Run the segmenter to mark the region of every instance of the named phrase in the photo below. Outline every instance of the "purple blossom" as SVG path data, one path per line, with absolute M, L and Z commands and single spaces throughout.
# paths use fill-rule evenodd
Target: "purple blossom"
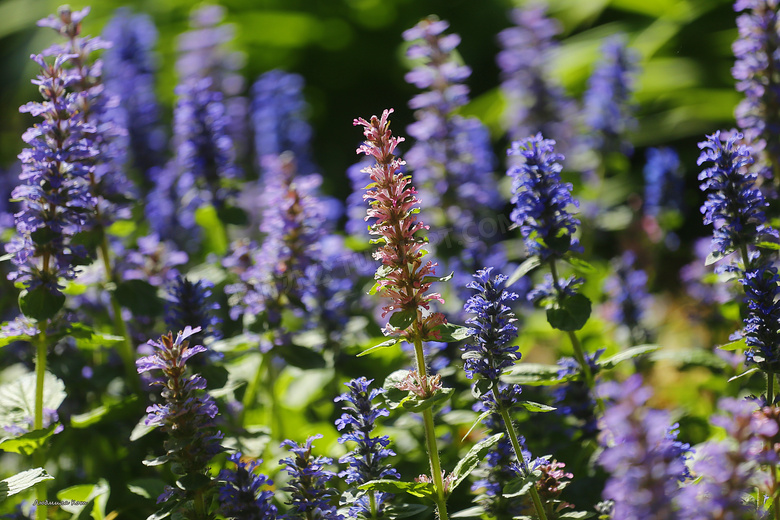
M 282 447 L 287 447 L 292 455 L 279 461 L 285 466 L 285 470 L 291 477 L 284 490 L 291 494 L 289 505 L 290 509 L 284 518 L 290 520 L 305 520 L 311 518 L 316 518 L 324 520 L 343 520 L 343 516 L 337 513 L 336 508 L 330 504 L 330 499 L 335 494 L 335 489 L 327 487 L 327 483 L 335 477 L 334 473 L 325 469 L 325 466 L 332 464 L 332 459 L 321 456 L 312 456 L 313 441 L 323 436 L 316 435 L 308 438 L 305 444 L 301 446 L 291 440 L 287 440 L 282 443 Z
M 581 375 L 581 366 L 573 357 L 563 357 L 558 360 L 558 378 L 563 381 L 552 389 L 553 404 L 556 408 L 556 413 L 568 419 L 572 427 L 568 430 L 571 435 L 576 436 L 580 439 L 589 439 L 595 437 L 599 431 L 597 423 L 596 408 L 597 404 Z M 593 353 L 583 353 L 594 378 L 598 373 L 600 368 L 597 362 L 605 349 L 600 349 Z
M 276 520 L 277 508 L 271 503 L 274 493 L 267 488 L 273 485 L 273 481 L 263 474 L 257 474 L 256 470 L 262 461 L 251 460 L 246 462 L 242 461 L 242 453 L 234 453 L 229 457 L 229 461 L 236 465 L 236 469 L 223 469 L 219 474 L 218 479 L 223 483 L 218 489 L 218 498 L 220 505 L 219 512 L 227 518 L 233 518 L 237 520 Z
M 336 420 L 336 427 L 342 434 L 338 440 L 341 444 L 352 442 L 356 444 L 355 449 L 339 459 L 339 463 L 348 465 L 347 469 L 339 473 L 339 477 L 344 478 L 347 484 L 362 485 L 371 480 L 386 479 L 400 479 L 399 473 L 383 460 L 396 454 L 388 447 L 390 441 L 387 436 L 372 436 L 376 421 L 379 417 L 388 416 L 388 411 L 372 402 L 383 393 L 383 389 L 368 389 L 372 381 L 362 377 L 345 383 L 349 390 L 335 399 L 336 402 L 343 402 L 341 417 Z M 361 496 L 350 508 L 350 515 L 355 518 L 359 518 L 361 514 L 366 515 L 372 514 L 369 500 L 361 500 Z M 370 491 L 374 496 L 375 514 L 381 516 L 386 502 L 394 496 L 387 493 Z
M 734 11 L 745 11 L 736 19 L 740 37 L 734 42 L 732 47 L 736 60 L 732 71 L 737 91 L 744 93 L 745 97 L 736 108 L 735 114 L 738 124 L 745 134 L 746 140 L 762 151 L 761 156 L 768 160 L 769 175 L 777 174 L 780 167 L 780 115 L 777 108 L 780 103 L 780 85 L 776 74 L 780 67 L 780 37 L 778 7 L 778 0 L 737 0 L 734 4 Z
M 707 195 L 707 199 L 701 208 L 705 224 L 712 224 L 714 228 L 711 252 L 723 255 L 763 240 L 778 239 L 777 231 L 769 227 L 763 208 L 768 205 L 762 193 L 756 186 L 756 174 L 745 169 L 752 163 L 751 148 L 743 144 L 736 143 L 743 138 L 741 133 L 735 133 L 725 141 L 721 137 L 719 130 L 698 145 L 702 152 L 696 164 L 712 163 L 699 174 L 700 187 Z
M 778 324 L 780 320 L 780 303 L 777 298 L 780 294 L 780 279 L 777 268 L 771 265 L 763 264 L 744 272 L 744 277 L 739 280 L 745 291 L 745 301 L 748 307 L 748 314 L 744 321 L 745 326 L 743 334 L 749 348 L 745 354 L 748 363 L 755 363 L 764 370 L 773 371 L 780 369 L 780 332 Z
M 663 148 L 648 148 L 646 154 L 647 161 L 643 170 L 644 174 L 645 185 L 643 211 L 648 216 L 657 217 L 666 211 L 673 210 L 682 211 L 682 195 L 684 186 L 683 175 L 678 154 L 671 148 L 661 147 Z
M 136 248 L 125 249 L 120 246 L 114 245 L 117 253 L 117 265 L 116 269 L 121 275 L 121 280 L 142 280 L 157 288 L 173 282 L 179 275 L 179 269 L 188 262 L 188 255 L 176 249 L 172 242 L 162 241 L 155 233 L 137 239 Z
M 604 41 L 601 48 L 602 56 L 588 82 L 588 87 L 584 95 L 583 108 L 585 124 L 588 128 L 587 145 L 603 154 L 614 151 L 629 155 L 633 152 L 633 147 L 625 136 L 636 127 L 631 99 L 634 88 L 634 77 L 637 72 L 636 62 L 637 58 L 628 48 L 624 36 L 616 36 Z
M 646 272 L 640 269 L 635 269 L 636 255 L 630 251 L 625 251 L 620 258 L 613 261 L 614 273 L 604 282 L 604 289 L 609 297 L 610 311 L 609 316 L 612 321 L 627 328 L 631 338 L 632 344 L 637 345 L 647 340 L 648 332 L 642 325 L 644 314 L 650 303 L 651 298 L 647 291 L 648 278 Z
M 126 7 L 115 10 L 114 15 L 104 29 L 104 39 L 114 44 L 104 53 L 105 69 L 105 82 L 107 91 L 118 97 L 121 110 L 125 111 L 126 117 L 130 154 L 133 165 L 147 183 L 152 183 L 158 171 L 163 165 L 167 139 L 160 120 L 160 106 L 155 93 L 155 75 L 157 68 L 157 57 L 154 52 L 157 42 L 157 31 L 151 18 L 142 14 L 133 14 Z
M 288 150 L 294 154 L 299 170 L 303 173 L 310 173 L 314 170 L 309 149 L 312 131 L 305 118 L 308 108 L 302 94 L 304 83 L 303 76 L 273 69 L 261 75 L 252 87 L 251 117 L 254 133 L 256 155 L 260 168 L 264 167 L 263 158 L 268 155 L 277 156 Z
M 546 307 L 550 305 L 557 300 L 559 296 L 574 296 L 584 282 L 583 278 L 572 276 L 558 281 L 558 287 L 556 288 L 551 274 L 547 273 L 544 277 L 544 281 L 538 284 L 531 290 L 527 293 L 527 300 L 537 306 Z
M 174 338 L 172 333 L 162 336 L 159 341 L 149 340 L 148 345 L 155 349 L 154 354 L 138 359 L 136 363 L 138 373 L 162 371 L 163 378 L 154 380 L 149 384 L 162 387 L 161 395 L 164 402 L 148 406 L 146 424 L 160 427 L 169 435 L 164 444 L 166 460 L 171 463 L 171 469 L 178 475 L 208 475 L 208 464 L 212 457 L 223 450 L 220 443 L 223 434 L 216 429 L 214 420 L 218 412 L 217 406 L 209 394 L 204 392 L 206 381 L 199 374 L 185 377 L 186 363 L 194 355 L 208 350 L 200 345 L 190 346 L 188 338 L 200 331 L 200 326 L 194 329 L 187 327 Z M 182 490 L 166 487 L 166 491 L 158 499 L 158 503 L 164 502 L 173 497 L 190 500 L 197 491 L 192 489 Z
M 508 101 L 505 118 L 511 141 L 539 133 L 553 137 L 566 148 L 573 136 L 572 121 L 576 108 L 572 100 L 568 99 L 560 86 L 552 77 L 551 63 L 558 46 L 554 39 L 561 31 L 560 24 L 554 19 L 547 16 L 547 6 L 542 3 L 529 3 L 525 7 L 513 9 L 510 16 L 515 25 L 502 31 L 497 36 L 503 50 L 497 55 L 497 62 L 502 72 L 501 89 Z
M 579 241 L 573 236 L 580 221 L 569 212 L 569 206 L 578 207 L 578 202 L 571 196 L 572 184 L 561 182 L 560 174 L 562 167 L 560 162 L 565 158 L 554 150 L 555 141 L 544 139 L 541 134 L 512 143 L 510 154 L 520 156 L 524 162 L 509 169 L 508 174 L 512 179 L 512 201 L 516 206 L 509 217 L 520 229 L 528 256 L 538 256 L 542 262 L 552 258 L 561 258 L 567 251 L 580 251 Z
M 680 492 L 680 483 L 691 478 L 685 463 L 690 450 L 689 445 L 676 441 L 676 425 L 672 426 L 668 412 L 646 408 L 646 404 L 652 393 L 650 387 L 644 386 L 640 375 L 634 375 L 622 383 L 611 382 L 602 384 L 599 389 L 601 395 L 611 400 L 602 419 L 601 445 L 605 448 L 598 461 L 610 474 L 603 492 L 603 498 L 615 501 L 614 518 L 624 520 L 667 520 L 678 518 L 672 501 Z
M 204 279 L 193 282 L 181 276 L 177 276 L 172 284 L 167 287 L 168 297 L 165 307 L 165 325 L 170 330 L 183 330 L 188 324 L 192 324 L 201 329 L 200 333 L 193 336 L 192 343 L 198 343 L 210 342 L 221 338 L 221 332 L 219 328 L 221 320 L 216 313 L 221 307 L 212 296 L 213 283 Z

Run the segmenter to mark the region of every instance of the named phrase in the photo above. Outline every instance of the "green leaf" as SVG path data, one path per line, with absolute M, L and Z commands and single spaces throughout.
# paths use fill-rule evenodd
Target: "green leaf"
M 203 489 L 211 483 L 211 477 L 204 474 L 188 474 L 183 476 L 176 481 L 176 485 L 182 490 L 194 492 Z
M 156 500 L 159 495 L 163 493 L 166 483 L 160 479 L 150 478 L 143 479 L 137 479 L 130 481 L 127 485 L 129 491 L 144 498 Z
M 592 265 L 586 261 L 578 257 L 570 255 L 568 255 L 562 259 L 569 264 L 577 271 L 584 274 L 591 274 L 596 272 L 596 268 Z
M 128 309 L 135 315 L 153 317 L 162 313 L 164 309 L 163 302 L 157 297 L 157 289 L 146 281 L 136 279 L 124 281 L 117 285 L 115 292 L 115 296 L 120 304 Z
M 20 427 L 26 430 L 29 426 L 29 418 L 35 416 L 36 374 L 30 373 L 22 376 L 13 381 L 0 386 L 0 433 L 7 427 Z M 65 385 L 61 380 L 49 372 L 45 372 L 43 382 L 43 409 L 57 410 L 66 396 Z
M 103 479 L 100 479 L 97 484 L 76 485 L 59 491 L 56 496 L 62 503 L 62 509 L 75 515 L 82 514 L 82 516 L 84 511 L 92 513 L 91 518 L 96 519 L 101 519 L 105 517 L 105 507 L 110 489 L 107 482 Z
M 25 334 L 20 334 L 20 335 L 4 337 L 0 338 L 0 348 L 8 345 L 17 341 L 22 341 L 31 342 L 35 340 L 36 336 L 29 336 Z M 4 322 L 0 327 L 6 326 L 10 322 Z
M 462 438 L 461 441 L 465 440 L 478 425 L 487 417 L 492 413 L 492 410 L 487 410 L 479 415 L 475 420 L 469 429 L 466 433 Z
M 241 208 L 233 206 L 226 206 L 220 208 L 217 212 L 219 219 L 225 224 L 229 224 L 243 226 L 247 225 L 249 222 L 247 213 Z
M 753 367 L 742 373 L 738 375 L 731 377 L 728 381 L 728 382 L 732 382 L 742 378 L 746 376 L 748 376 L 760 370 L 759 369 L 758 367 Z
M 121 336 L 96 332 L 90 328 L 80 324 L 76 324 L 67 331 L 66 335 L 73 337 L 77 347 L 81 350 L 90 351 L 103 348 L 110 348 L 124 342 L 124 338 Z
M 53 293 L 42 285 L 30 290 L 23 290 L 19 296 L 19 305 L 20 309 L 25 316 L 40 321 L 48 320 L 55 316 L 65 303 L 66 296 L 59 292 Z
M 478 400 L 484 395 L 492 391 L 493 387 L 493 382 L 487 379 L 481 378 L 475 382 L 472 388 L 471 392 L 473 397 Z
M 725 253 L 726 254 L 716 251 L 711 252 L 707 257 L 705 261 L 705 266 L 711 265 L 717 262 L 734 252 L 734 250 L 730 250 Z
M 466 479 L 471 472 L 477 467 L 479 463 L 486 455 L 492 446 L 493 446 L 505 435 L 502 433 L 498 433 L 480 441 L 472 447 L 466 455 L 461 459 L 453 470 L 451 476 L 450 492 L 454 491 L 461 482 Z
M 521 477 L 514 479 L 505 485 L 503 489 L 503 498 L 512 498 L 524 495 L 529 491 L 534 484 L 536 482 L 541 478 L 542 474 L 540 470 L 536 470 Z
M 46 428 L 34 430 L 16 437 L 7 437 L 0 440 L 0 450 L 7 452 L 16 453 L 28 456 L 32 455 L 48 438 L 54 434 L 54 431 L 59 424 L 54 424 Z
M 726 351 L 732 351 L 743 350 L 747 348 L 746 341 L 744 337 L 741 339 L 724 344 L 717 347 L 718 349 Z
M 431 507 L 425 504 L 403 503 L 399 504 L 391 504 L 384 509 L 388 519 L 393 519 L 393 520 L 412 517 L 413 518 L 428 518 L 430 515 Z
M 508 279 L 505 284 L 506 288 L 512 285 L 524 276 L 537 267 L 542 264 L 538 256 L 531 256 L 519 265 Z
M 397 370 L 388 375 L 383 384 L 383 387 L 385 391 L 384 396 L 388 408 L 393 409 L 398 408 L 403 400 L 408 396 L 408 392 L 401 390 L 397 388 L 406 378 L 410 371 L 408 370 Z
M 620 363 L 657 350 L 661 347 L 658 345 L 651 345 L 642 345 L 631 347 L 606 359 L 598 360 L 597 365 L 605 369 L 612 369 Z
M 151 459 L 146 459 L 142 461 L 143 464 L 150 467 L 157 466 L 167 463 L 169 461 L 169 457 L 166 455 L 161 456 Z
M 126 397 L 122 400 L 99 406 L 89 411 L 82 414 L 72 416 L 70 426 L 77 429 L 83 429 L 106 420 L 110 420 L 128 410 L 133 410 L 137 407 L 138 397 L 134 395 Z
M 289 365 L 304 369 L 309 369 L 324 368 L 327 364 L 322 354 L 312 349 L 293 344 L 287 344 L 274 350 L 274 352 L 281 356 Z
M 440 334 L 440 341 L 449 343 L 452 342 L 458 342 L 466 339 L 472 336 L 470 327 L 469 327 L 448 323 L 437 326 L 434 331 Z
M 434 484 L 429 482 L 407 482 L 385 479 L 373 480 L 359 486 L 359 489 L 366 490 L 373 490 L 396 494 L 401 493 L 407 493 L 413 496 L 417 497 L 433 499 L 436 494 Z
M 556 365 L 549 365 L 534 363 L 518 363 L 505 374 L 500 377 L 502 381 L 512 384 L 519 384 L 533 386 L 540 386 L 555 385 L 566 380 L 559 378 L 558 374 L 560 367 Z
M 757 247 L 776 251 L 780 251 L 780 243 L 767 242 L 763 241 L 765 242 L 760 242 L 756 244 Z
M 417 314 L 417 309 L 408 309 L 393 313 L 389 320 L 389 324 L 393 327 L 399 329 L 404 330 L 412 324 L 416 318 Z
M 454 390 L 453 388 L 441 388 L 435 392 L 433 396 L 423 399 L 415 395 L 410 392 L 406 398 L 401 401 L 401 406 L 405 409 L 412 412 L 421 412 L 449 399 Z
M 682 369 L 698 367 L 703 367 L 718 371 L 728 368 L 727 363 L 713 352 L 702 349 L 694 349 L 664 349 L 652 353 L 650 359 L 654 361 L 665 360 L 671 361 L 675 363 Z
M 442 277 L 430 276 L 426 276 L 422 279 L 423 283 L 446 282 L 450 280 L 454 277 L 454 271 L 447 275 Z
M 561 514 L 558 518 L 562 520 L 565 519 L 582 519 L 591 518 L 595 516 L 595 512 L 577 511 L 571 511 L 573 512 L 568 512 Z
M 214 253 L 218 255 L 222 255 L 227 251 L 228 245 L 228 240 L 225 228 L 217 213 L 216 209 L 211 205 L 202 205 L 195 212 L 195 221 L 203 230 L 204 239 L 203 241 L 207 253 Z
M 584 326 L 591 314 L 591 303 L 589 299 L 581 294 L 576 294 L 572 296 L 565 295 L 558 300 L 553 308 L 547 309 L 547 318 L 549 323 L 553 328 L 564 331 L 575 331 L 579 330 Z
M 367 355 L 372 352 L 383 349 L 388 348 L 394 347 L 399 344 L 400 344 L 402 340 L 394 338 L 380 343 L 371 347 L 370 347 L 356 355 L 360 357 Z
M 538 403 L 531 401 L 518 401 L 517 404 L 523 407 L 527 410 L 533 412 L 550 412 L 555 410 L 557 408 Z
M 44 468 L 34 468 L 19 473 L 10 477 L 0 480 L 0 503 L 8 497 L 14 495 L 32 487 L 36 484 L 45 480 L 53 479 L 54 477 L 48 474 Z
M 453 513 L 448 516 L 451 518 L 482 518 L 485 514 L 485 509 L 481 506 L 478 505 Z

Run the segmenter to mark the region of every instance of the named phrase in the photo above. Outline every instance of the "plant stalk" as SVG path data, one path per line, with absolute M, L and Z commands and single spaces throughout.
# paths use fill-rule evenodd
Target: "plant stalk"
M 43 429 L 43 407 L 44 385 L 47 362 L 47 341 L 46 330 L 48 326 L 48 321 L 44 320 L 40 325 L 41 329 L 38 336 L 36 358 L 36 382 L 34 423 L 33 430 L 39 430 Z M 36 520 L 45 520 L 48 515 L 47 506 L 42 505 L 46 500 L 47 495 L 46 488 L 46 480 L 36 484 L 35 489 L 36 499 L 40 505 L 36 505 Z M 43 444 L 38 447 L 33 456 L 34 466 L 43 468 L 45 464 L 46 460 L 45 446 Z

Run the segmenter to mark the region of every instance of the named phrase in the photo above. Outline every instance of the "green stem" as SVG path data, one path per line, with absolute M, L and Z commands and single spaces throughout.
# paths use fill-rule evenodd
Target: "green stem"
M 247 427 L 244 423 L 247 410 L 255 405 L 257 393 L 262 382 L 264 373 L 268 372 L 268 361 L 270 358 L 270 354 L 261 354 L 261 360 L 255 373 L 255 377 L 249 383 L 242 399 L 242 410 L 239 418 L 239 422 L 242 427 Z
M 125 367 L 127 381 L 133 392 L 140 393 L 140 380 L 136 370 L 135 359 L 135 351 L 125 322 L 123 318 L 121 306 L 117 299 L 114 291 L 110 291 L 110 297 L 111 305 L 114 318 L 115 333 L 122 337 L 124 341 L 120 344 L 119 353 Z M 103 232 L 103 238 L 100 245 L 100 251 L 106 275 L 106 281 L 117 283 L 115 273 L 111 267 L 110 256 L 110 252 L 107 237 Z
M 368 491 L 370 509 L 371 519 L 373 520 L 377 520 L 377 507 L 375 493 L 373 489 Z
M 522 454 L 522 449 L 511 418 L 507 409 L 503 404 L 500 398 L 499 393 L 495 387 L 493 389 L 493 396 L 503 420 L 511 442 L 516 458 L 527 475 L 531 472 Z M 547 520 L 546 513 L 535 485 L 532 485 L 529 492 L 535 507 L 539 520 Z
M 598 408 L 602 415 L 605 413 L 605 406 L 603 400 L 595 394 L 595 379 L 580 342 L 574 331 L 567 331 L 570 340 L 573 348 L 574 356 L 580 367 L 584 381 L 590 392 L 595 397 Z M 554 288 L 558 292 L 559 298 L 563 294 L 559 282 L 559 278 L 554 258 L 550 262 L 551 273 L 553 280 Z
M 40 331 L 38 336 L 36 358 L 36 378 L 35 409 L 33 430 L 39 430 L 43 429 L 43 407 L 44 385 L 47 361 L 47 341 L 46 330 L 49 322 L 45 320 L 38 325 L 40 325 Z M 45 445 L 40 445 L 33 455 L 35 467 L 44 467 L 46 460 Z M 46 489 L 46 481 L 42 481 L 36 485 L 36 498 L 39 503 L 46 501 L 47 494 Z M 48 511 L 47 507 L 43 505 L 36 506 L 36 516 L 37 520 L 46 520 Z
M 429 456 L 432 478 L 437 494 L 436 504 L 440 520 L 448 520 L 448 516 L 446 506 L 446 501 L 440 461 L 435 433 L 435 429 L 432 409 L 428 408 L 422 412 L 424 423 L 427 448 Z M 424 357 L 424 353 L 421 339 L 416 334 L 414 342 L 417 367 L 423 389 L 427 394 L 428 390 L 428 377 Z
M 778 499 L 778 485 L 777 468 L 774 463 L 770 465 L 770 469 L 772 481 L 772 504 L 773 518 L 776 520 L 780 520 L 780 502 Z M 768 406 L 774 406 L 774 380 L 775 376 L 773 370 L 767 370 L 766 374 L 767 380 L 767 386 L 766 397 Z M 771 441 L 767 441 L 766 446 L 767 450 L 771 450 L 773 449 Z

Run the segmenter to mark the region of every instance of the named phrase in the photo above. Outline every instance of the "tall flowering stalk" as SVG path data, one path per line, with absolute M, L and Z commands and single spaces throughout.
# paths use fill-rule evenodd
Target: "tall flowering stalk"
M 506 385 L 500 382 L 499 377 L 508 368 L 514 365 L 520 357 L 517 346 L 510 343 L 517 336 L 516 317 L 508 306 L 510 302 L 518 299 L 518 295 L 505 289 L 506 276 L 498 275 L 491 279 L 492 268 L 486 268 L 473 275 L 476 279 L 467 286 L 477 292 L 467 302 L 463 309 L 474 316 L 466 322 L 472 326 L 471 332 L 475 342 L 464 346 L 464 368 L 467 375 L 471 380 L 476 374 L 488 381 L 491 392 L 481 396 L 486 407 L 501 416 L 505 429 L 509 436 L 516 460 L 525 476 L 531 472 L 526 460 L 511 418 L 510 411 L 517 403 L 520 392 L 519 385 Z M 540 519 L 546 520 L 547 516 L 536 487 L 532 485 L 529 491 L 537 514 Z
M 241 453 L 234 453 L 229 457 L 229 461 L 236 465 L 236 469 L 224 469 L 219 474 L 219 480 L 223 482 L 218 491 L 218 498 L 220 505 L 220 512 L 227 518 L 232 518 L 238 520 L 276 520 L 277 508 L 271 502 L 274 493 L 266 488 L 273 485 L 273 481 L 263 474 L 257 474 L 256 470 L 262 461 L 243 461 Z
M 208 393 L 203 392 L 206 386 L 206 380 L 198 375 L 185 376 L 187 361 L 195 355 L 207 351 L 203 345 L 190 346 L 188 339 L 200 331 L 200 327 L 187 327 L 174 337 L 171 333 L 160 337 L 158 341 L 149 340 L 148 344 L 155 349 L 155 353 L 136 360 L 138 374 L 161 370 L 164 378 L 152 380 L 151 385 L 162 387 L 161 395 L 165 403 L 152 405 L 147 408 L 148 415 L 145 421 L 147 425 L 161 427 L 169 435 L 164 444 L 166 452 L 162 461 L 171 463 L 171 469 L 181 482 L 188 483 L 175 488 L 168 486 L 158 498 L 158 503 L 174 500 L 179 503 L 185 518 L 195 520 L 211 519 L 209 506 L 213 492 L 213 482 L 208 472 L 211 459 L 222 450 L 220 442 L 223 434 L 216 429 L 214 420 L 218 412 L 217 406 Z
M 743 131 L 748 142 L 752 143 L 760 153 L 770 176 L 774 176 L 776 183 L 780 169 L 780 17 L 777 0 L 735 0 L 734 11 L 743 12 L 737 19 L 739 37 L 732 46 L 736 61 L 731 73 L 737 82 L 736 89 L 746 96 L 738 105 L 735 111 L 737 123 Z
M 528 294 L 528 299 L 547 306 L 548 321 L 554 327 L 567 332 L 586 384 L 593 393 L 595 386 L 593 373 L 575 331 L 582 327 L 590 314 L 591 305 L 589 300 L 576 290 L 583 280 L 578 278 L 560 279 L 555 261 L 583 250 L 574 234 L 580 222 L 570 211 L 570 207 L 578 207 L 578 201 L 571 196 L 572 184 L 561 182 L 560 173 L 563 156 L 555 152 L 555 141 L 546 139 L 539 133 L 534 136 L 513 143 L 509 154 L 519 156 L 520 162 L 508 170 L 508 175 L 512 177 L 512 201 L 516 206 L 511 215 L 512 221 L 519 227 L 528 255 L 549 266 L 550 272 L 547 280 Z M 575 320 L 564 319 L 567 314 L 577 316 Z M 599 406 L 603 409 L 603 403 L 598 399 Z
M 426 398 L 433 396 L 436 388 L 429 380 L 424 357 L 423 342 L 441 338 L 436 328 L 446 322 L 444 315 L 430 310 L 431 301 L 444 302 L 440 294 L 428 292 L 434 272 L 434 263 L 425 260 L 424 239 L 416 236 L 417 231 L 428 228 L 415 217 L 420 203 L 410 177 L 399 172 L 405 162 L 393 154 L 403 138 L 392 136 L 388 119 L 393 109 L 383 111 L 381 119 L 373 115 L 370 121 L 360 118 L 354 120 L 354 125 L 364 127 L 365 142 L 356 152 L 375 158 L 376 164 L 364 170 L 372 181 L 364 197 L 370 203 L 365 220 L 374 219 L 370 227 L 370 232 L 381 246 L 374 254 L 374 258 L 383 262 L 375 276 L 377 280 L 375 287 L 379 295 L 390 299 L 391 303 L 383 308 L 383 316 L 393 314 L 384 330 L 387 335 L 401 336 L 414 344 L 417 370 L 410 378 L 419 384 L 419 393 Z M 423 411 L 427 447 L 431 470 L 431 477 L 437 493 L 436 501 L 439 517 L 443 520 L 447 520 L 444 483 L 438 453 L 432 410 L 428 408 Z
M 288 520 L 308 520 L 312 519 L 331 520 L 343 520 L 343 516 L 338 513 L 335 507 L 330 504 L 330 500 L 334 494 L 335 490 L 327 487 L 327 483 L 335 477 L 334 473 L 324 468 L 332 463 L 332 459 L 325 457 L 312 455 L 313 441 L 323 436 L 317 435 L 308 438 L 303 447 L 288 439 L 282 443 L 282 447 L 287 447 L 292 454 L 279 462 L 285 465 L 285 470 L 291 477 L 285 490 L 290 492 L 291 500 L 287 503 L 292 507 L 284 517 Z
M 601 441 L 605 449 L 599 457 L 599 463 L 611 473 L 603 493 L 603 498 L 615 501 L 613 518 L 629 520 L 669 520 L 678 518 L 673 500 L 680 494 L 680 483 L 692 478 L 685 463 L 690 447 L 676 440 L 677 433 L 671 424 L 667 412 L 647 408 L 646 404 L 652 393 L 651 388 L 643 386 L 640 375 L 634 375 L 623 383 L 606 383 L 599 388 L 603 396 L 613 400 L 603 416 Z
M 349 484 L 359 486 L 372 480 L 401 478 L 399 473 L 383 460 L 396 454 L 388 447 L 390 441 L 387 436 L 372 436 L 376 420 L 380 417 L 388 415 L 388 410 L 372 403 L 385 389 L 368 389 L 372 381 L 362 377 L 346 383 L 350 390 L 338 397 L 334 401 L 344 403 L 342 416 L 336 421 L 337 430 L 344 432 L 337 440 L 341 443 L 351 442 L 356 444 L 356 448 L 338 461 L 342 464 L 347 464 L 348 468 L 338 474 Z M 350 507 L 349 512 L 351 518 L 367 518 L 372 519 L 381 518 L 387 502 L 394 496 L 388 493 L 369 490 L 365 495 L 361 495 Z

